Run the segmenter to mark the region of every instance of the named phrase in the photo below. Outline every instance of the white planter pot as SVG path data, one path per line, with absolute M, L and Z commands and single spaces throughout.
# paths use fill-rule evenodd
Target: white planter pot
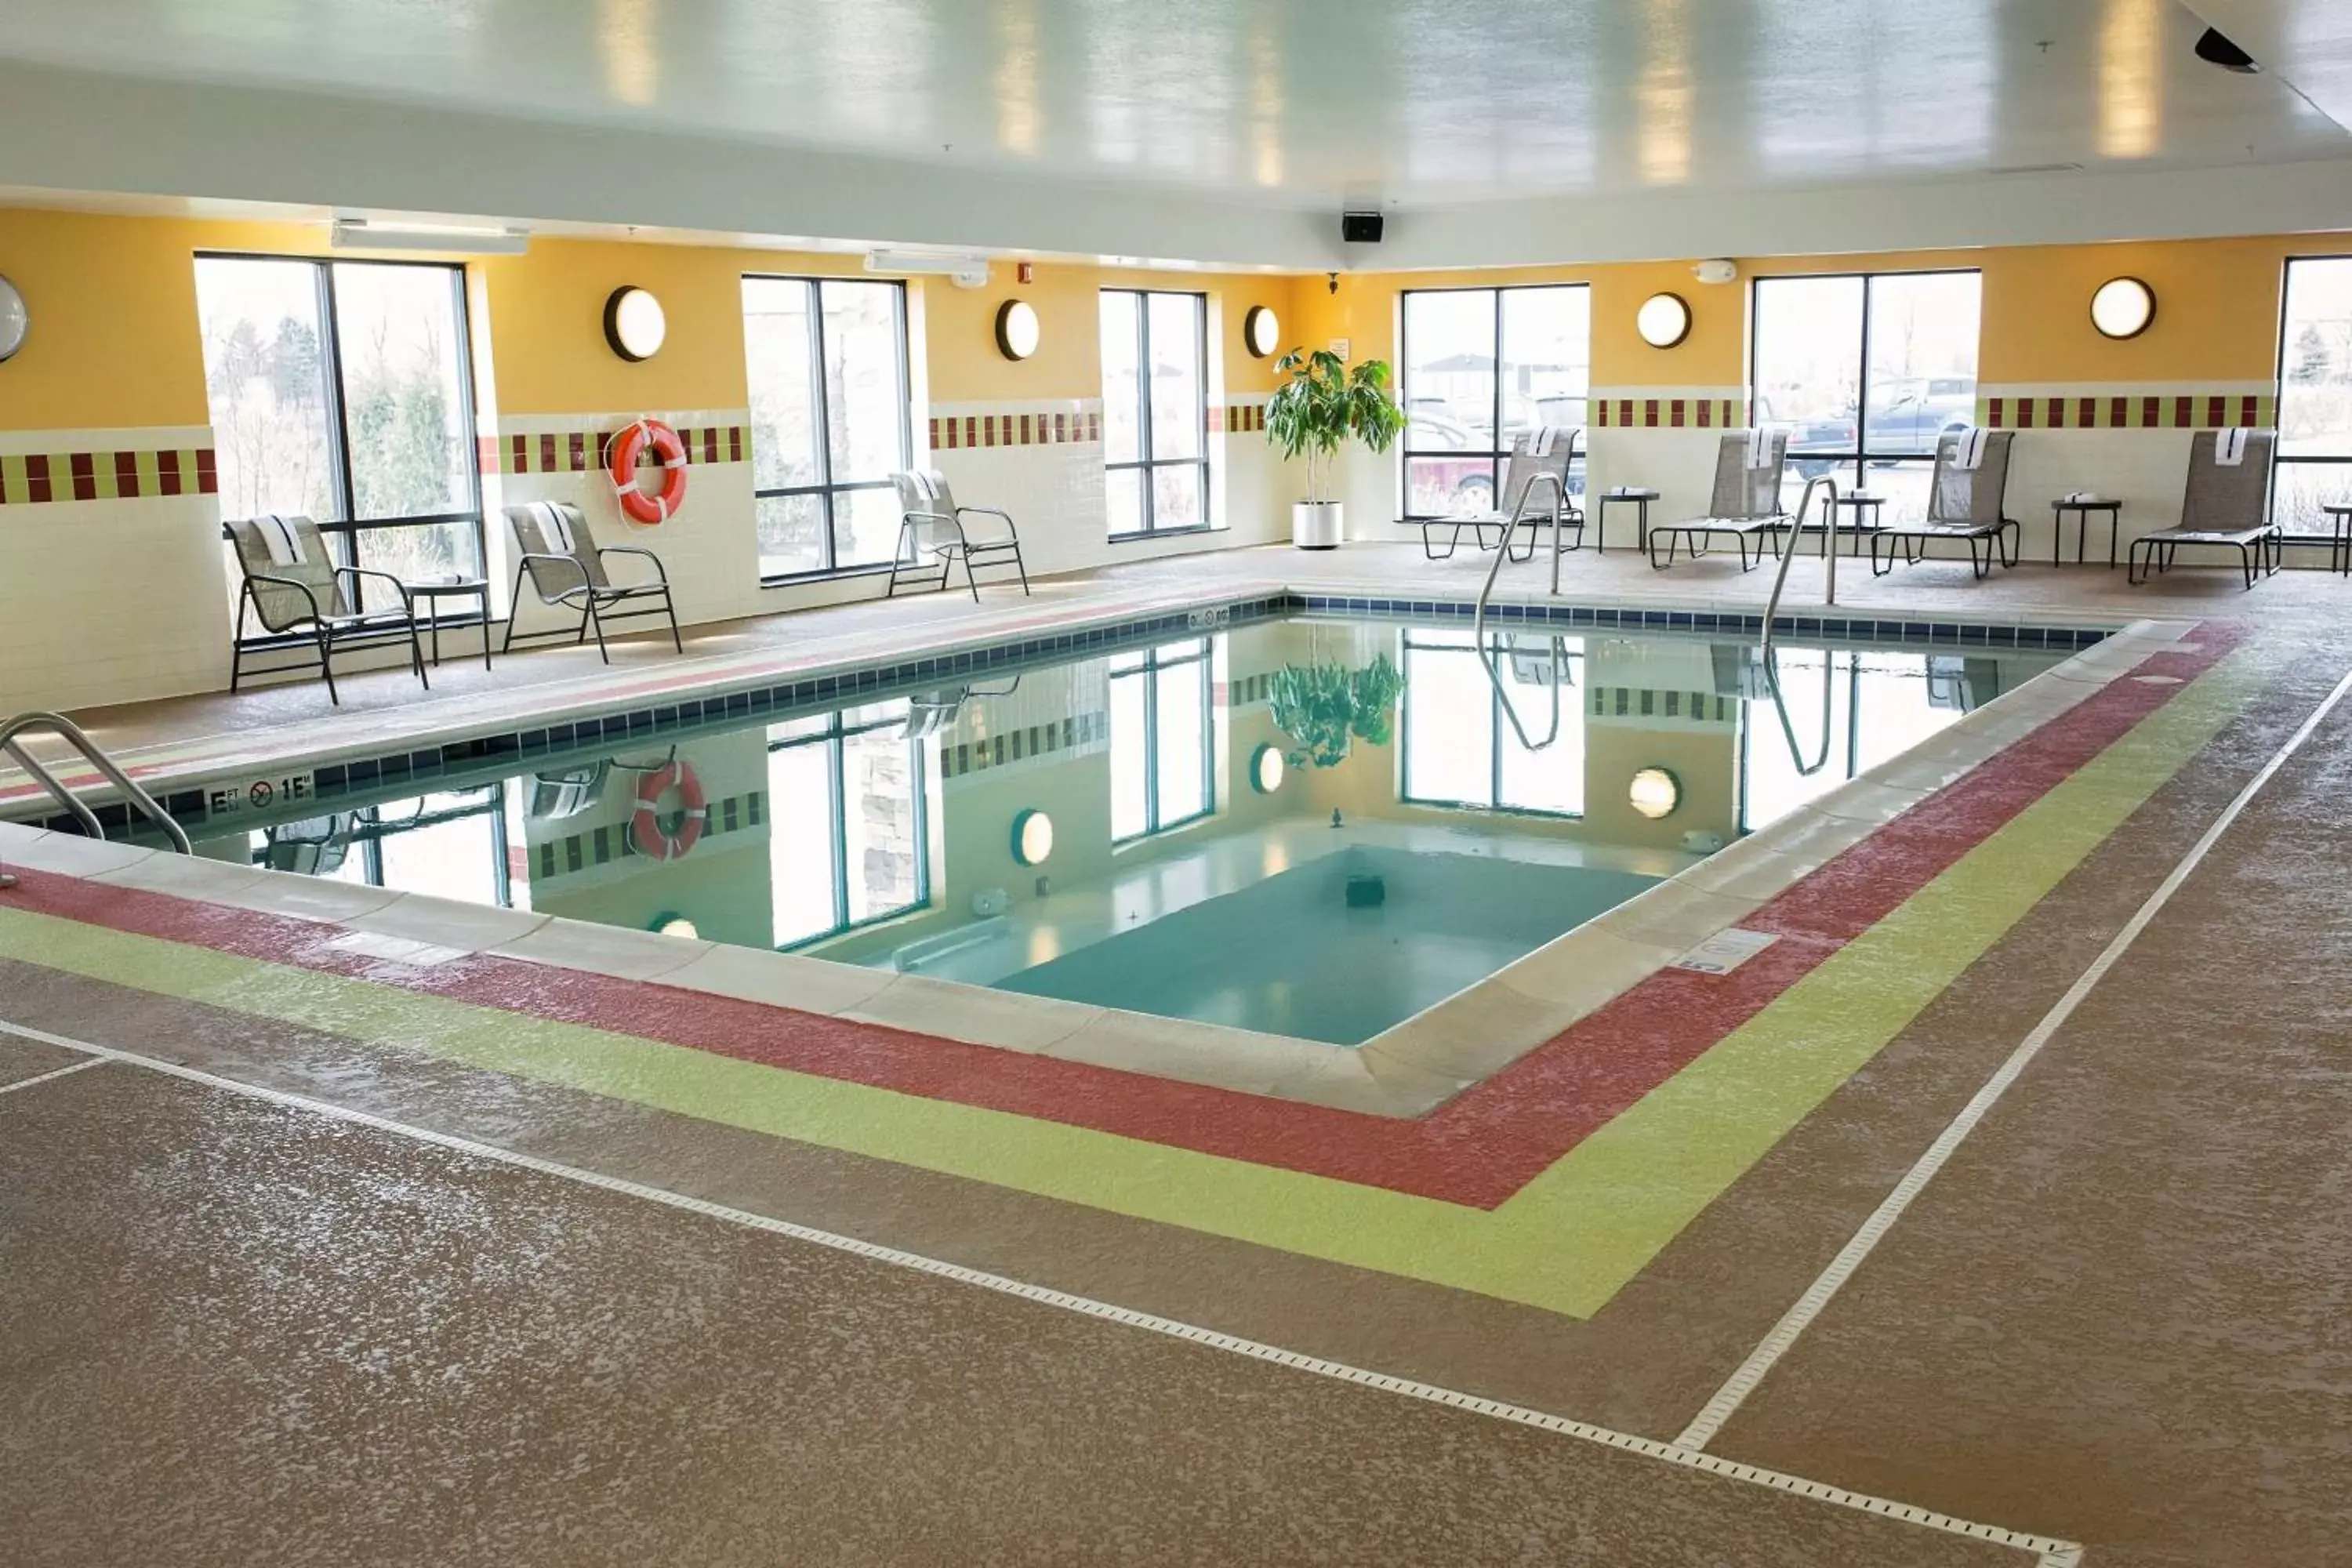
M 1327 550 L 1338 548 L 1343 538 L 1342 503 L 1335 501 L 1293 503 L 1293 542 L 1296 547 L 1307 550 Z

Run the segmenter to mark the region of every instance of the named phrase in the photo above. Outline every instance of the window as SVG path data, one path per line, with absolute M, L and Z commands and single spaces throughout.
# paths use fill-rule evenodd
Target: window
M 413 580 L 483 574 L 480 501 L 462 268 L 445 265 L 201 255 L 194 266 L 222 510 L 232 519 L 270 512 L 308 515 L 319 522 L 341 563 Z M 362 604 L 373 610 L 390 607 L 385 585 L 362 580 Z
M 1759 279 L 1754 285 L 1753 421 L 1790 431 L 1789 461 L 1783 479 L 1783 502 L 1793 510 L 1807 478 L 1832 473 L 1842 488 L 1863 488 L 1889 496 L 1886 520 L 1916 519 L 1926 514 L 1934 452 L 1942 433 L 1975 423 L 1980 279 L 1974 270 Z
M 877 717 L 838 713 L 780 725 L 770 731 L 768 801 L 773 943 L 781 949 L 803 945 L 924 908 L 929 900 L 923 742 L 908 738 L 903 704 Z
M 1214 809 L 1211 642 L 1202 638 L 1113 656 L 1109 662 L 1109 739 L 1114 843 L 1134 839 L 1205 817 Z
M 889 281 L 751 276 L 742 282 L 757 532 L 764 582 L 887 566 L 897 552 L 902 515 L 890 476 L 912 465 L 903 284 Z
M 1584 810 L 1584 712 L 1577 694 L 1582 640 L 1529 634 L 1504 634 L 1489 642 L 1499 680 L 1492 679 L 1467 634 L 1416 630 L 1405 634 L 1402 797 L 1409 804 L 1507 811 L 1561 817 L 1580 817 Z
M 1107 289 L 1100 296 L 1100 334 L 1103 366 L 1107 507 L 1109 536 L 1118 539 L 1211 527 L 1207 447 L 1205 296 L 1194 293 Z
M 2279 455 L 2274 472 L 2273 516 L 2290 532 L 2328 532 L 2331 523 L 2318 509 L 2324 504 L 2342 504 L 2352 486 L 2352 258 L 2291 258 L 2286 265 L 2279 375 Z
M 1402 300 L 1402 390 L 1408 419 L 1402 447 L 1404 512 L 1408 520 L 1493 507 L 1499 465 L 1516 437 L 1546 426 L 1570 430 L 1586 425 L 1590 376 L 1590 290 L 1584 284 L 1517 288 L 1406 290 Z M 1570 493 L 1581 494 L 1583 462 L 1580 456 L 1571 468 Z

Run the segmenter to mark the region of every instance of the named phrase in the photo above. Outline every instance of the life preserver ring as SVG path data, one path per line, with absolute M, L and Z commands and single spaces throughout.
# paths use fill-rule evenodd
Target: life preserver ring
M 675 761 L 643 776 L 632 821 L 632 837 L 637 851 L 659 862 L 682 858 L 698 842 L 709 817 L 706 799 L 693 769 L 682 761 Z M 685 808 L 675 831 L 665 830 L 659 820 L 659 802 L 673 787 L 681 794 Z
M 626 518 L 640 524 L 657 524 L 675 515 L 681 506 L 687 485 L 687 450 L 677 430 L 659 421 L 645 416 L 615 435 L 608 444 L 609 476 L 619 508 Z M 640 458 L 648 443 L 666 471 L 661 490 L 649 495 L 638 486 L 636 472 Z

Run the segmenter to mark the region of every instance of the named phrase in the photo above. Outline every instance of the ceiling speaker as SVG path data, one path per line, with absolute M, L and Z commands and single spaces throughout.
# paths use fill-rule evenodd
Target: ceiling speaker
M 1352 212 L 1342 215 L 1342 239 L 1349 243 L 1376 244 L 1381 241 L 1384 226 L 1384 216 L 1377 212 Z

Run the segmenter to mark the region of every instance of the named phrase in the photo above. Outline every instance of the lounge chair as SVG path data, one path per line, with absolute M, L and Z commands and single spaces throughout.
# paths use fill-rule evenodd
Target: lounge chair
M 415 675 L 429 688 L 413 605 L 405 587 L 391 574 L 334 564 L 321 532 L 310 518 L 272 515 L 225 522 L 222 534 L 236 549 L 242 576 L 234 628 L 231 691 L 237 691 L 244 673 L 270 674 L 310 668 L 312 658 L 301 657 L 289 663 L 248 666 L 246 626 L 248 608 L 268 633 L 308 640 L 333 703 L 341 703 L 331 663 L 335 653 L 406 641 Z M 366 612 L 357 600 L 360 581 L 373 578 L 388 584 L 400 607 Z
M 901 583 L 946 590 L 956 561 L 963 562 L 973 599 L 979 600 L 976 566 L 1009 563 L 1014 566 L 1025 596 L 1031 592 L 1017 531 L 1011 515 L 996 508 L 958 505 L 946 479 L 938 469 L 912 469 L 892 475 L 902 506 L 901 531 L 886 596 L 893 596 Z M 975 528 L 964 521 L 971 516 L 996 520 Z
M 1647 540 L 1652 566 L 1660 570 L 1674 563 L 1677 539 L 1694 560 L 1706 553 L 1707 541 L 1728 534 L 1738 545 L 1743 571 L 1750 570 L 1763 559 L 1766 542 L 1778 552 L 1780 534 L 1793 522 L 1780 497 L 1789 438 L 1785 431 L 1739 430 L 1726 433 L 1720 440 L 1708 516 L 1652 527 Z M 1666 542 L 1666 556 L 1661 562 L 1657 547 L 1662 537 Z
M 1582 430 L 1548 427 L 1516 437 L 1506 459 L 1498 504 L 1495 510 L 1422 520 L 1425 557 L 1433 561 L 1449 559 L 1458 548 L 1463 531 L 1468 530 L 1482 551 L 1508 546 L 1512 534 L 1524 526 L 1528 535 L 1526 552 L 1514 559 L 1531 559 L 1542 527 L 1551 527 L 1555 552 L 1580 548 L 1585 518 L 1568 495 L 1569 476 L 1581 441 Z M 1434 549 L 1434 536 L 1440 530 L 1449 532 L 1448 547 L 1443 553 Z M 1569 530 L 1574 531 L 1575 542 L 1564 542 Z
M 549 606 L 578 611 L 581 618 L 575 632 L 562 628 L 523 635 L 525 643 L 571 636 L 575 643 L 584 643 L 593 630 L 603 660 L 610 662 L 604 630 L 609 624 L 656 616 L 667 619 L 677 652 L 684 652 L 665 568 L 653 552 L 633 546 L 597 546 L 581 509 L 563 502 L 538 501 L 503 509 L 518 549 L 518 567 L 503 650 L 515 645 L 523 580 L 527 575 L 539 600 Z M 614 555 L 641 557 L 652 565 L 654 582 L 617 584 L 607 574 L 604 558 Z
M 2284 544 L 2280 526 L 2265 515 L 2276 434 L 2271 427 L 2226 431 L 2199 431 L 2192 438 L 2181 521 L 2177 527 L 2151 531 L 2131 542 L 2127 555 L 2127 580 L 2136 584 L 2147 581 L 2151 572 L 2168 572 L 2181 545 L 2237 549 L 2245 587 L 2251 590 L 2259 576 L 2276 573 Z
M 1926 515 L 1922 521 L 1887 522 L 1870 536 L 1873 574 L 1885 575 L 1895 564 L 1897 541 L 1905 546 L 1903 558 L 1913 564 L 1920 561 L 1925 543 L 1939 540 L 1967 542 L 1974 574 L 1979 581 L 1990 575 L 1995 559 L 2010 569 L 2018 564 L 2020 523 L 2005 515 L 2005 498 L 2015 432 L 1970 427 L 1943 435 L 1937 441 Z

